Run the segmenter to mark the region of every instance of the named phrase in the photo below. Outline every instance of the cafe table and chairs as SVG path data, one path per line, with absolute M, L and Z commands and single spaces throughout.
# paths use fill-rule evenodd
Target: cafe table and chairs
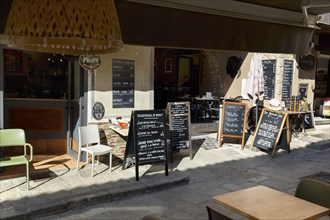
M 214 202 L 235 212 L 250 219 L 270 219 L 274 220 L 279 219 L 317 219 L 330 214 L 330 210 L 327 208 L 313 203 L 283 192 L 261 185 L 260 185 L 212 197 Z
M 201 96 L 194 97 L 194 99 L 198 107 L 198 108 L 202 113 L 202 118 L 207 118 L 207 114 L 208 116 L 208 118 L 211 119 L 214 112 L 219 110 L 218 109 L 217 106 L 219 106 L 219 98 L 214 96 L 208 97 L 210 96 L 203 96 L 205 95 Z M 214 107 L 215 105 L 216 107 L 216 108 Z

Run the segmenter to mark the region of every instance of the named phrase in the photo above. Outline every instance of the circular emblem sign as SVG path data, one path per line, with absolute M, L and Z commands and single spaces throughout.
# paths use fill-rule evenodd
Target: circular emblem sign
M 103 117 L 105 113 L 105 110 L 103 104 L 100 102 L 96 102 L 93 107 L 93 117 L 97 120 L 101 120 Z
M 81 65 L 84 69 L 91 70 L 97 69 L 101 64 L 101 57 L 98 55 L 81 55 L 79 58 L 80 67 Z

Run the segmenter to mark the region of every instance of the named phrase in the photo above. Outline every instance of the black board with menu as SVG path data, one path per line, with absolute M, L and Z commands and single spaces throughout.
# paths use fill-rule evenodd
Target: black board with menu
M 113 83 L 113 108 L 134 108 L 134 60 L 113 59 L 112 67 L 113 73 L 113 79 L 112 85 Z
M 276 60 L 262 60 L 263 71 L 264 77 L 264 98 L 269 99 L 275 98 L 274 97 L 275 77 L 276 71 Z
M 306 83 L 300 83 L 299 85 L 298 94 L 300 98 L 300 100 L 304 100 L 302 99 L 307 98 L 308 92 L 308 84 Z
M 137 182 L 139 179 L 139 165 L 144 164 L 149 164 L 164 161 L 165 163 L 165 175 L 168 176 L 167 150 L 166 123 L 166 116 L 164 110 L 140 110 L 132 112 L 130 129 L 128 138 L 127 147 L 125 153 L 124 163 L 126 163 L 127 156 L 133 152 L 135 156 L 136 178 Z
M 167 110 L 169 122 L 170 137 L 171 149 L 170 147 L 171 153 L 171 163 L 172 161 L 172 155 L 173 151 L 179 150 L 182 149 L 190 149 L 190 159 L 192 159 L 191 142 L 191 137 L 190 106 L 190 102 L 169 102 L 167 105 Z
M 226 137 L 237 138 L 242 139 L 242 150 L 244 147 L 245 130 L 246 122 L 246 109 L 247 105 L 246 103 L 232 102 L 223 102 L 222 118 L 220 128 L 220 139 L 219 144 L 221 148 L 222 144 L 222 138 L 228 136 Z
M 284 123 L 288 128 L 289 126 L 287 113 L 282 112 L 264 108 L 260 117 L 258 124 L 250 149 L 254 146 L 258 148 L 267 152 L 272 152 L 272 157 L 273 157 L 283 129 Z M 285 130 L 286 140 L 290 140 L 289 132 L 287 128 Z M 290 151 L 290 147 L 289 143 L 286 144 L 288 152 Z
M 311 130 L 315 129 L 315 125 L 314 114 L 313 112 L 309 113 L 308 113 L 304 115 L 304 119 L 303 124 L 305 130 Z
M 292 95 L 292 89 L 293 71 L 293 61 L 291 60 L 284 60 L 283 74 L 282 91 L 282 99 L 285 98 L 290 98 Z

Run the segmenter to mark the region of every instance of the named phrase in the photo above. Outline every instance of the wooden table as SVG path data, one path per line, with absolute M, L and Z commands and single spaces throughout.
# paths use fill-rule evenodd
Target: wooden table
M 129 129 L 130 128 L 117 128 L 112 126 L 108 127 L 114 131 L 119 135 L 125 140 L 127 140 Z
M 305 130 L 304 123 L 303 123 L 305 115 L 313 113 L 313 111 L 305 111 L 307 112 L 299 111 L 292 111 L 284 110 L 281 112 L 284 112 L 289 115 L 290 125 L 290 131 L 293 135 L 297 136 L 301 131 L 304 135 L 308 135 L 307 134 Z
M 316 219 L 329 214 L 329 209 L 282 192 L 261 185 L 259 186 L 253 187 L 213 197 L 213 201 L 242 215 L 251 219 Z

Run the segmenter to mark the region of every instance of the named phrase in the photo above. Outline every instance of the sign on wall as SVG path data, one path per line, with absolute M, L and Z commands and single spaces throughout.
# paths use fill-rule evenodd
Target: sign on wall
M 275 77 L 276 71 L 276 60 L 262 60 L 262 63 L 264 75 L 264 98 L 269 99 L 275 98 L 274 97 Z
M 80 66 L 87 70 L 94 70 L 98 68 L 101 64 L 101 57 L 98 55 L 81 55 L 79 58 L 79 60 Z
M 96 120 L 100 120 L 104 117 L 105 111 L 104 105 L 100 102 L 96 102 L 93 107 L 92 112 L 93 116 Z
M 113 108 L 134 108 L 134 60 L 113 59 L 112 70 L 113 68 Z

